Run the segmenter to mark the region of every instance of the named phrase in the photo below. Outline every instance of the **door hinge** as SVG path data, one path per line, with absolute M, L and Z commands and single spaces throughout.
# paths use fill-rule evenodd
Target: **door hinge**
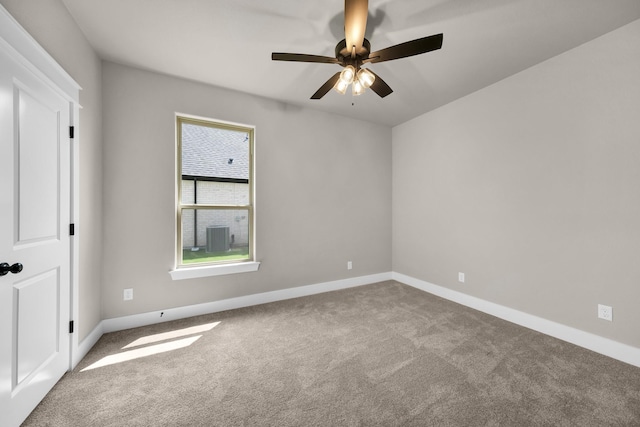
M 69 332 L 70 334 L 74 333 L 74 322 L 73 320 L 69 322 Z
M 69 138 L 72 139 L 74 138 L 74 126 L 70 126 L 69 129 Z
M 69 229 L 69 234 L 70 236 L 74 236 L 75 234 L 75 224 L 71 223 L 73 224 L 70 224 Z

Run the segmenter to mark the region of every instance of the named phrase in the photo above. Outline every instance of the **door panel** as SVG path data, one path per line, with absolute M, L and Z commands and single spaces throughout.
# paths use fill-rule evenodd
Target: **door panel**
M 0 159 L 0 262 L 11 264 L 20 263 L 24 266 L 20 273 L 0 275 L 0 424 L 10 426 L 19 425 L 68 369 L 70 362 L 70 341 L 68 329 L 70 314 L 70 239 L 67 232 L 70 219 L 70 163 L 71 143 L 68 132 L 70 120 L 71 103 L 51 83 L 28 68 L 0 43 Z
M 19 178 L 16 183 L 18 187 L 17 192 L 19 203 L 16 217 L 18 221 L 18 242 L 58 238 L 59 209 L 58 190 L 60 173 L 58 154 L 59 150 L 58 129 L 61 127 L 59 105 L 45 105 L 48 100 L 41 97 L 30 95 L 29 88 L 15 81 L 14 96 L 14 115 L 17 119 L 18 134 L 15 160 Z
M 56 356 L 60 346 L 59 333 L 59 307 L 57 300 L 59 293 L 59 280 L 58 269 L 55 269 L 14 284 L 14 301 L 16 305 L 17 319 L 14 318 L 17 326 L 16 335 L 16 377 L 14 381 L 15 386 L 22 384 L 28 377 L 36 372 L 52 358 Z

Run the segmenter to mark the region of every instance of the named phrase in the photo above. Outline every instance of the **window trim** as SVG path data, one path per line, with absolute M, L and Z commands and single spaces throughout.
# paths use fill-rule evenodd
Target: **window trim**
M 234 274 L 239 273 L 254 272 L 258 270 L 261 262 L 251 261 L 245 261 L 240 263 L 213 265 L 200 265 L 177 268 L 169 272 L 171 276 L 172 280 L 178 280 L 198 278 L 214 276 Z
M 260 263 L 255 261 L 255 183 L 254 178 L 255 126 L 230 122 L 180 113 L 176 113 L 176 169 L 175 188 L 176 225 L 175 234 L 176 238 L 174 268 L 170 273 L 173 280 L 203 277 L 257 271 Z M 182 124 L 190 124 L 234 131 L 246 132 L 249 136 L 249 203 L 245 205 L 209 204 L 182 204 Z M 232 209 L 247 210 L 248 224 L 249 255 L 247 259 L 240 260 L 194 263 L 186 264 L 182 263 L 182 210 L 187 209 L 203 209 Z

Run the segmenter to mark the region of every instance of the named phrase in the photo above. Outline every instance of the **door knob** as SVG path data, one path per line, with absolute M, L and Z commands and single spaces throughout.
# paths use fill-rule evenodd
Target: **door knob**
M 7 263 L 1 263 L 0 266 L 0 276 L 4 276 L 10 272 L 14 274 L 20 273 L 23 269 L 23 265 L 19 263 L 16 263 L 12 265 L 10 265 Z

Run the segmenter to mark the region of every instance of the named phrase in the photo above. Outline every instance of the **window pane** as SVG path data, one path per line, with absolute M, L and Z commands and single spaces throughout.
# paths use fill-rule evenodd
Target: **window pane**
M 193 187 L 187 189 L 183 183 L 183 192 L 182 203 L 207 204 L 219 204 L 248 205 L 249 200 L 250 160 L 250 134 L 246 131 L 206 126 L 189 123 L 183 123 L 181 136 L 182 146 L 182 176 L 183 182 L 189 182 Z
M 182 250 L 183 264 L 216 262 L 223 261 L 244 260 L 249 258 L 250 217 L 248 209 L 182 209 Z
M 195 189 L 196 181 L 192 180 L 183 179 L 182 182 L 181 194 L 182 196 L 181 204 L 195 204 Z
M 244 206 L 249 205 L 249 183 L 244 183 L 205 181 L 197 181 L 197 200 L 194 200 L 193 204 L 212 204 L 235 205 Z

